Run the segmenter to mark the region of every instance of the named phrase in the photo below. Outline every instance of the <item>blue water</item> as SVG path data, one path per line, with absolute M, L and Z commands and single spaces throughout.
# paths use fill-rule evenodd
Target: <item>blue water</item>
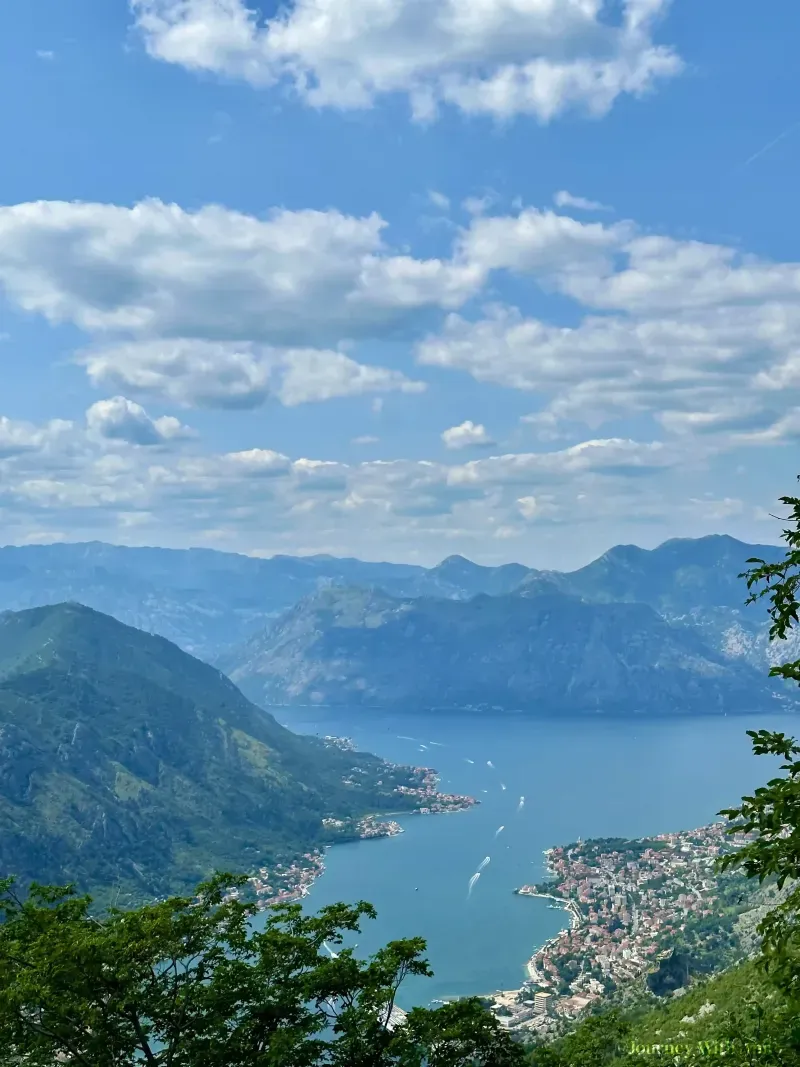
M 463 813 L 398 818 L 406 832 L 398 837 L 338 846 L 328 851 L 325 874 L 312 889 L 306 906 L 315 909 L 332 902 L 368 900 L 379 914 L 356 939 L 360 957 L 392 939 L 417 935 L 426 938 L 433 979 L 408 979 L 398 1001 L 404 1008 L 449 996 L 485 993 L 519 986 L 530 954 L 565 925 L 564 912 L 549 909 L 547 901 L 514 897 L 513 888 L 543 877 L 542 850 L 553 845 L 598 836 L 634 837 L 689 828 L 708 822 L 774 773 L 776 762 L 752 755 L 745 729 L 757 727 L 800 733 L 800 720 L 795 716 L 638 721 L 611 719 L 540 721 L 511 717 L 407 715 L 278 709 L 279 719 L 297 732 L 351 736 L 360 748 L 396 761 L 437 767 L 443 790 L 476 795 L 481 806 Z M 486 855 L 492 858 L 467 899 L 468 881 Z

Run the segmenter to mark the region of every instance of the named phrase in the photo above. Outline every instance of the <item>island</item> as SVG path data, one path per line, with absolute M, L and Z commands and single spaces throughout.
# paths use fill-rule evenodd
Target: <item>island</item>
M 544 851 L 549 878 L 544 883 L 520 886 L 515 892 L 520 895 L 546 898 L 569 913 L 569 925 L 535 952 L 526 965 L 528 976 L 521 989 L 497 993 L 486 999 L 504 1026 L 541 1035 L 560 1033 L 566 1023 L 591 1010 L 597 1003 L 636 983 L 654 994 L 675 993 L 695 973 L 711 973 L 747 956 L 752 947 L 756 920 L 763 912 L 763 897 L 775 888 L 755 886 L 738 871 L 719 873 L 714 866 L 719 856 L 741 847 L 750 837 L 740 832 L 729 834 L 729 823 L 719 821 L 696 829 L 633 840 L 614 838 L 586 840 Z

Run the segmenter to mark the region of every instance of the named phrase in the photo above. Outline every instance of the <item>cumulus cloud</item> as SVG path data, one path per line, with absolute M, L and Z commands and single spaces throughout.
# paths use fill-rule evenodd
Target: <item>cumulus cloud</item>
M 556 206 L 561 208 L 565 207 L 588 211 L 607 211 L 612 209 L 608 206 L 600 202 L 574 195 L 565 190 L 560 190 L 554 194 L 553 200 Z
M 531 273 L 565 288 L 572 277 L 593 279 L 606 277 L 613 271 L 614 259 L 627 240 L 635 236 L 635 227 L 626 221 L 608 225 L 598 222 L 584 222 L 552 211 L 527 208 L 514 215 L 476 217 L 462 238 L 458 250 L 459 257 L 485 271 L 502 270 Z
M 398 371 L 361 364 L 338 351 L 311 349 L 282 350 L 245 342 L 214 342 L 180 338 L 155 341 L 130 342 L 85 352 L 79 358 L 94 384 L 172 401 L 186 407 L 245 409 L 259 407 L 271 393 L 284 405 L 291 406 L 341 397 L 393 391 L 417 393 L 425 390 L 425 383 L 410 380 Z
M 448 449 L 459 449 L 472 446 L 490 446 L 494 443 L 483 425 L 473 423 L 469 419 L 460 424 L 446 429 L 441 435 L 442 440 Z
M 171 416 L 161 416 L 153 420 L 140 405 L 122 396 L 115 397 L 94 403 L 86 412 L 86 422 L 89 430 L 100 437 L 142 446 L 161 445 L 195 436 L 193 431 Z
M 510 4 L 504 0 L 389 0 L 377 6 L 369 0 L 299 0 L 264 21 L 242 0 L 130 0 L 135 22 L 151 57 L 187 68 L 240 79 L 259 89 L 287 80 L 311 107 L 367 108 L 385 94 L 406 94 L 416 119 L 432 120 L 442 105 L 501 119 L 525 113 L 545 123 L 572 109 L 595 117 L 605 115 L 622 94 L 641 95 L 682 70 L 681 60 L 671 47 L 654 43 L 655 24 L 668 7 L 668 0 L 623 0 L 613 8 L 602 0 L 562 0 L 557 4 L 528 0 Z
M 642 234 L 632 222 L 589 223 L 531 208 L 514 215 L 475 219 L 460 239 L 460 254 L 490 271 L 511 271 L 582 305 L 583 317 L 570 326 L 524 315 L 515 308 L 489 305 L 478 319 L 450 312 L 441 329 L 417 344 L 417 359 L 421 364 L 463 370 L 477 379 L 536 394 L 543 406 L 531 420 L 543 439 L 557 440 L 563 426 L 597 429 L 612 418 L 647 412 L 670 434 L 697 434 L 718 446 L 791 441 L 793 423 L 786 413 L 800 405 L 800 264 L 769 262 L 725 246 Z
M 793 442 L 800 399 L 800 263 L 768 261 L 728 246 L 643 232 L 633 221 L 581 220 L 556 211 L 521 207 L 510 214 L 476 214 L 459 230 L 448 255 L 427 260 L 389 247 L 380 216 L 351 217 L 335 211 L 276 211 L 262 219 L 213 206 L 190 212 L 153 200 L 133 206 L 48 202 L 0 207 L 0 283 L 13 304 L 55 322 L 69 322 L 89 334 L 92 343 L 77 357 L 95 386 L 110 394 L 189 407 L 255 408 L 270 397 L 288 406 L 372 393 L 376 415 L 389 392 L 414 396 L 426 386 L 404 368 L 366 365 L 358 360 L 359 342 L 399 337 L 411 343 L 418 365 L 464 370 L 476 379 L 531 393 L 538 439 L 554 442 L 628 433 L 608 421 L 646 413 L 665 440 L 692 438 L 707 449 Z M 577 312 L 566 325 L 498 304 L 476 309 L 475 298 L 495 288 L 505 272 L 520 276 L 523 285 L 570 299 Z
M 263 352 L 249 342 L 221 342 L 177 338 L 152 341 L 133 341 L 87 351 L 78 357 L 95 386 L 123 389 L 137 394 L 162 398 L 188 407 L 249 408 L 260 406 L 268 395 L 273 363 Z
M 25 421 L 11 419 L 5 416 L 0 416 L 0 459 L 31 453 L 35 453 L 60 440 L 72 430 L 72 422 L 65 420 L 54 420 L 41 427 Z
M 326 345 L 343 337 L 369 337 L 406 324 L 424 309 L 458 306 L 478 289 L 484 280 L 479 267 L 463 261 L 421 260 L 394 254 L 383 243 L 384 220 L 375 214 L 358 218 L 332 211 L 276 211 L 263 219 L 211 205 L 194 212 L 149 199 L 131 208 L 97 203 L 36 202 L 0 208 L 0 283 L 18 305 L 55 323 L 70 322 L 90 333 L 134 333 L 150 337 L 260 343 L 281 346 Z
M 281 358 L 282 376 L 277 393 L 282 403 L 288 406 L 340 397 L 362 395 L 367 393 L 397 391 L 405 393 L 419 393 L 427 389 L 424 382 L 410 380 L 398 371 L 360 364 L 340 352 L 307 349 L 286 352 Z
M 637 498 L 647 495 L 649 484 L 655 496 L 681 456 L 660 445 L 599 439 L 556 452 L 507 454 L 453 464 L 416 460 L 341 462 L 304 457 L 294 458 L 265 445 L 221 453 L 205 450 L 199 440 L 188 449 L 143 447 L 171 437 L 175 424 L 151 418 L 131 401 L 115 398 L 90 407 L 85 425 L 38 426 L 0 421 L 0 434 L 14 446 L 0 451 L 0 499 L 8 537 L 21 541 L 32 531 L 52 530 L 71 539 L 101 536 L 109 540 L 207 542 L 251 552 L 271 545 L 273 551 L 327 550 L 368 552 L 368 542 L 411 556 L 418 550 L 440 555 L 442 539 L 495 540 L 497 528 L 515 528 L 521 521 L 588 521 L 574 501 L 602 479 L 602 504 L 591 513 L 594 521 L 630 496 L 631 471 L 636 471 Z

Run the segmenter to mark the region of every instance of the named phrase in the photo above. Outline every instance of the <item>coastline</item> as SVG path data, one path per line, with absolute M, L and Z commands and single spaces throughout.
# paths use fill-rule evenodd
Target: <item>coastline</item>
M 367 814 L 356 820 L 323 819 L 323 826 L 329 830 L 343 832 L 341 841 L 333 840 L 310 850 L 288 865 L 276 864 L 273 870 L 261 868 L 249 875 L 248 884 L 255 891 L 258 909 L 263 910 L 278 904 L 298 901 L 307 897 L 312 887 L 326 871 L 324 859 L 329 849 L 340 843 L 398 836 L 406 831 L 393 817 L 398 816 L 446 814 L 467 811 L 481 802 L 472 796 L 440 792 L 437 787 L 442 776 L 432 767 L 408 765 L 409 769 L 417 775 L 420 783 L 417 787 L 401 786 L 397 788 L 397 794 L 414 796 L 418 802 L 416 807 L 404 810 Z M 328 735 L 323 739 L 327 744 L 338 747 L 345 751 L 356 751 L 351 739 Z M 402 766 L 398 764 L 389 764 L 393 769 Z
M 553 894 L 527 890 L 522 888 L 514 890 L 515 895 L 552 900 L 560 910 L 569 913 L 570 919 L 569 928 L 560 931 L 537 948 L 525 963 L 525 969 L 529 981 L 539 981 L 541 977 L 539 971 L 538 964 L 543 956 L 563 938 L 568 932 L 576 929 L 582 918 L 575 902 Z M 522 992 L 523 986 L 518 991 Z M 549 871 L 547 864 L 545 868 Z
M 549 899 L 570 914 L 570 925 L 537 949 L 526 963 L 527 978 L 519 989 L 504 992 L 494 999 L 514 1028 L 554 1034 L 565 1019 L 577 1019 L 593 1004 L 648 974 L 658 972 L 667 946 L 685 929 L 704 930 L 707 939 L 700 944 L 723 968 L 729 956 L 711 939 L 717 921 L 731 905 L 714 867 L 720 855 L 742 846 L 748 838 L 744 832 L 732 832 L 731 825 L 719 820 L 693 829 L 633 839 L 601 838 L 545 850 L 547 880 L 514 889 L 516 895 Z M 738 916 L 753 910 L 755 898 L 745 903 L 746 886 L 727 887 L 728 894 L 738 894 Z M 534 994 L 548 1001 L 544 1011 L 535 1011 Z

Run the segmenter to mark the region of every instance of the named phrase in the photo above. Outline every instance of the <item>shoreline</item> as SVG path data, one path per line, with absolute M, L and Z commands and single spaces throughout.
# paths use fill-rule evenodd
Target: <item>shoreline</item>
M 416 796 L 418 800 L 417 808 L 366 814 L 354 822 L 355 836 L 339 841 L 334 840 L 311 849 L 289 865 L 279 864 L 271 872 L 266 868 L 260 868 L 249 876 L 248 883 L 255 891 L 258 910 L 262 911 L 278 904 L 294 902 L 306 898 L 314 884 L 326 872 L 325 857 L 329 849 L 340 844 L 350 844 L 361 841 L 399 836 L 406 829 L 394 820 L 398 817 L 449 814 L 468 811 L 481 803 L 475 796 L 440 792 L 437 788 L 441 775 L 431 767 L 408 765 L 422 776 L 422 785 L 416 788 L 400 787 L 397 793 Z M 328 735 L 323 740 L 346 751 L 355 749 L 352 740 Z M 288 875 L 294 881 L 276 893 L 267 882 L 270 874 L 282 882 Z M 346 827 L 345 820 L 322 820 L 337 827 Z
M 568 913 L 570 917 L 569 927 L 564 928 L 537 948 L 528 959 L 524 965 L 528 981 L 534 981 L 539 979 L 538 964 L 538 958 L 550 948 L 556 945 L 568 931 L 572 931 L 580 924 L 581 918 L 574 902 L 550 893 L 545 893 L 534 891 L 523 891 L 519 889 L 514 889 L 515 895 L 554 901 L 560 910 Z M 518 991 L 522 992 L 523 986 L 520 986 Z
M 748 838 L 744 833 L 730 833 L 731 826 L 721 819 L 695 828 L 634 839 L 603 838 L 545 849 L 547 881 L 522 886 L 513 891 L 517 895 L 549 899 L 570 914 L 570 924 L 534 951 L 526 965 L 527 978 L 518 989 L 503 994 L 522 1029 L 552 1030 L 559 1017 L 577 1019 L 589 1006 L 658 968 L 665 943 L 689 923 L 718 918 L 721 889 L 714 864 L 720 855 L 743 844 Z M 532 986 L 553 996 L 546 1019 L 516 1006 L 531 997 Z M 576 976 L 574 960 L 582 961 Z M 745 904 L 739 915 L 752 910 Z
M 545 711 L 528 708 L 507 708 L 450 705 L 428 708 L 432 713 L 443 716 L 473 715 L 484 716 L 489 713 L 506 718 L 526 718 L 534 721 L 563 720 L 583 721 L 599 717 L 625 722 L 649 720 L 657 721 L 662 720 L 718 719 L 729 717 L 736 719 L 772 715 L 776 709 L 771 706 L 755 711 L 752 707 L 734 708 L 723 711 L 652 711 L 644 712 L 614 708 L 610 710 L 593 708 Z M 321 711 L 337 713 L 344 710 L 371 713 L 377 712 L 393 718 L 402 716 L 405 705 L 294 704 L 269 704 L 262 705 L 269 712 Z M 800 715 L 800 706 L 796 700 L 789 699 L 785 703 L 781 701 L 780 714 Z M 289 730 L 292 726 L 279 720 Z

